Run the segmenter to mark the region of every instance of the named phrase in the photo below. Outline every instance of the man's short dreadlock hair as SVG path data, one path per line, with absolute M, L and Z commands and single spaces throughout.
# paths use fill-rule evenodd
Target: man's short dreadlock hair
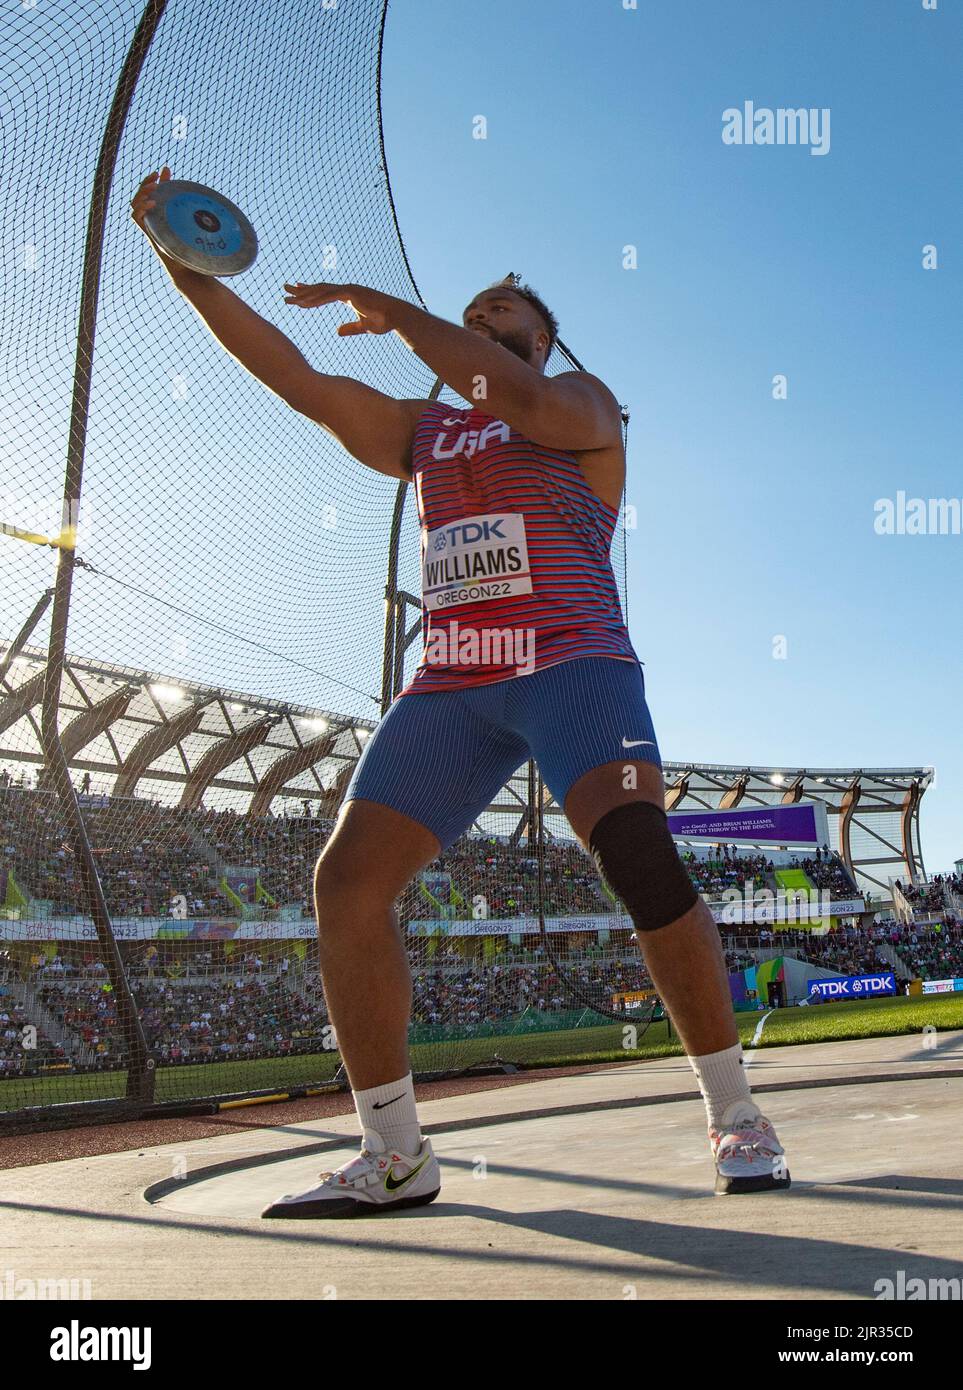
M 519 283 L 521 277 L 511 274 L 501 281 L 493 283 L 489 288 L 507 288 L 528 302 L 539 314 L 543 320 L 549 335 L 549 344 L 546 356 L 546 362 L 557 341 L 559 324 L 555 316 L 534 289 L 528 285 Z

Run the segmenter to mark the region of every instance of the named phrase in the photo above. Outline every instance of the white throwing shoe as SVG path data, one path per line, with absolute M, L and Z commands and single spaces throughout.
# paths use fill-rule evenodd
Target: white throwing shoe
M 719 1129 L 710 1128 L 709 1136 L 717 1171 L 715 1194 L 722 1195 L 788 1189 L 792 1183 L 783 1150 L 773 1126 L 752 1102 L 738 1101 L 725 1110 Z
M 282 1197 L 264 1209 L 261 1218 L 316 1219 L 352 1217 L 361 1214 L 419 1206 L 433 1201 L 440 1191 L 440 1169 L 428 1139 L 423 1138 L 419 1152 L 411 1157 L 389 1149 L 379 1152 L 362 1149 L 361 1153 L 335 1171 L 322 1173 L 320 1185 L 301 1193 Z

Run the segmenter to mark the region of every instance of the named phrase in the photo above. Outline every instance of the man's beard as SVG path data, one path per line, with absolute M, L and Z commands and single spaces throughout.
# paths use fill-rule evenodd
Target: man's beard
M 527 363 L 531 364 L 534 341 L 534 331 L 522 329 L 510 330 L 502 334 L 496 334 L 494 330 L 489 329 L 493 340 L 513 353 Z

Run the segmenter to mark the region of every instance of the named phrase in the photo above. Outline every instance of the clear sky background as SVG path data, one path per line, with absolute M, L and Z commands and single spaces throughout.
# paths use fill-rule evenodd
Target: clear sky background
M 963 14 L 948 0 L 931 13 L 916 0 L 744 0 L 738 5 L 608 0 L 391 0 L 382 75 L 386 152 L 401 231 L 416 280 L 431 310 L 455 320 L 474 293 L 509 270 L 522 272 L 556 312 L 564 341 L 631 411 L 626 501 L 639 517 L 628 537 L 629 622 L 665 759 L 783 766 L 936 767 L 920 823 L 929 873 L 963 857 L 963 637 L 960 618 L 963 535 L 877 535 L 875 502 L 886 497 L 963 498 L 963 348 L 960 306 L 963 210 L 958 158 L 963 125 Z M 830 108 L 829 147 L 724 145 L 722 112 L 749 100 L 758 107 Z M 938 270 L 922 269 L 923 247 L 937 246 Z M 772 399 L 775 375 L 787 375 L 788 399 Z M 623 247 L 636 246 L 638 269 L 623 269 Z M 473 139 L 473 121 L 486 117 L 487 139 Z

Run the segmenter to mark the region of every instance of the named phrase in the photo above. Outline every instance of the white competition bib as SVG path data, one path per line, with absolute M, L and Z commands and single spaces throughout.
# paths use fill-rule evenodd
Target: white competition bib
M 474 515 L 425 533 L 422 557 L 422 588 L 424 604 L 431 611 L 532 592 L 523 514 L 517 513 Z

